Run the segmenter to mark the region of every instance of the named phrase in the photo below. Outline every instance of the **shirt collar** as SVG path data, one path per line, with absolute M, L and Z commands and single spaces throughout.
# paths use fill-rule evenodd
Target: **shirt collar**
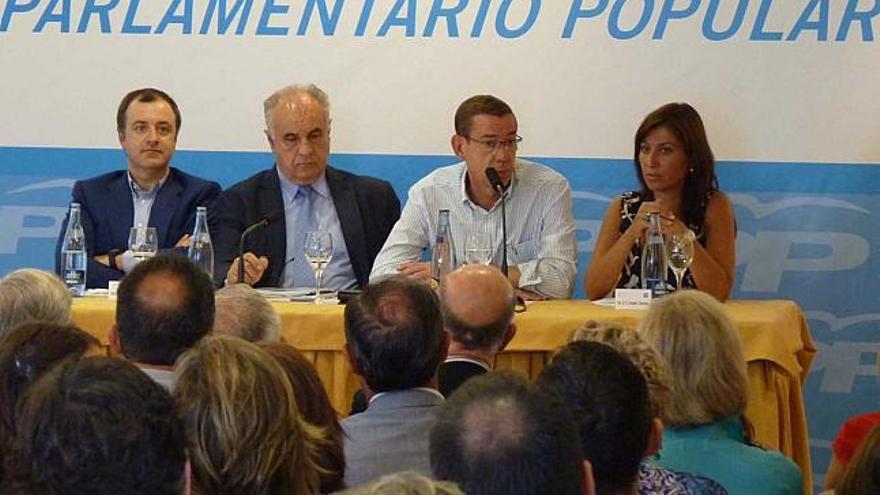
M 445 363 L 461 362 L 465 362 L 473 364 L 479 366 L 487 371 L 491 371 L 491 365 L 485 361 L 471 357 L 461 356 L 451 356 L 446 359 Z
M 469 180 L 467 172 L 467 164 L 464 162 L 461 174 L 459 179 L 460 185 L 459 187 L 461 200 L 464 205 L 474 206 L 475 204 L 469 197 L 467 193 L 467 185 Z M 515 171 L 511 176 L 511 180 L 507 188 L 504 193 L 506 200 L 510 201 L 517 179 L 517 175 Z M 498 199 L 489 211 L 493 211 L 500 203 L 500 197 Z M 517 161 L 514 165 L 516 170 Z
M 152 189 L 148 190 L 143 189 L 136 183 L 131 175 L 130 170 L 127 174 L 127 177 L 129 186 L 132 193 L 136 195 L 153 195 L 159 191 L 164 184 L 170 173 L 170 166 L 165 172 L 161 179 L 156 183 Z
M 280 186 L 285 200 L 285 204 L 287 204 L 295 198 L 298 191 L 301 186 L 294 183 L 287 178 L 276 165 L 276 172 L 279 178 Z M 326 178 L 326 171 L 318 177 L 318 179 L 310 185 L 315 193 L 324 198 L 330 198 L 330 193 Z
M 445 397 L 437 390 L 432 388 L 426 387 L 416 387 L 411 389 L 405 389 L 408 390 L 418 390 L 427 392 L 437 396 L 442 399 Z M 400 391 L 389 391 L 387 392 L 381 392 L 374 395 L 370 398 L 369 403 L 371 403 L 376 399 L 382 396 Z

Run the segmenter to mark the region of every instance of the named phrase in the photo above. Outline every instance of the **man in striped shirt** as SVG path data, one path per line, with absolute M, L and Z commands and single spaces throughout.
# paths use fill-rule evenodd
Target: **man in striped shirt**
M 504 185 L 507 214 L 509 280 L 522 296 L 534 299 L 571 297 L 576 271 L 576 246 L 570 186 L 564 176 L 546 166 L 518 159 L 515 154 L 522 139 L 517 133 L 517 120 L 510 107 L 495 96 L 479 95 L 468 99 L 459 106 L 455 116 L 455 133 L 451 139 L 452 149 L 462 162 L 435 170 L 412 186 L 404 209 L 376 260 L 370 277 L 373 281 L 395 274 L 431 281 L 430 262 L 421 261 L 423 251 L 431 246 L 436 235 L 439 210 L 448 208 L 456 261 L 463 262 L 470 237 L 490 238 L 494 247 L 493 262 L 500 264 L 503 250 L 501 196 L 486 177 L 486 169 L 493 166 Z

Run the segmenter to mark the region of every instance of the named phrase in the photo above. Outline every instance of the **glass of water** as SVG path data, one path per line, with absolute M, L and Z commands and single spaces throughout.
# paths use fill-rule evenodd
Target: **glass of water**
M 156 228 L 139 225 L 131 229 L 129 237 L 128 247 L 131 252 L 136 263 L 143 261 L 152 257 L 158 252 L 158 244 Z
M 316 281 L 315 304 L 324 304 L 324 299 L 321 293 L 321 287 L 324 270 L 331 260 L 333 252 L 332 236 L 329 232 L 317 231 L 308 231 L 306 235 L 304 250 L 304 254 L 315 274 Z
M 487 265 L 491 264 L 494 252 L 494 245 L 490 236 L 483 233 L 473 233 L 465 239 L 465 264 L 476 264 Z
M 681 289 L 682 278 L 684 274 L 693 262 L 694 254 L 694 248 L 695 234 L 689 229 L 685 229 L 683 233 L 669 234 L 664 234 L 666 249 L 667 264 L 672 269 L 676 279 L 676 291 Z

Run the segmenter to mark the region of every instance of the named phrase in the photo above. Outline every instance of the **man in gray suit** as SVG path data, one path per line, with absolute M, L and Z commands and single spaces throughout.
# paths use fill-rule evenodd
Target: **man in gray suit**
M 425 284 L 402 277 L 392 277 L 366 287 L 358 297 L 349 302 L 345 310 L 346 353 L 351 366 L 362 382 L 369 404 L 365 412 L 351 416 L 341 423 L 345 433 L 346 485 L 354 486 L 397 471 L 413 470 L 426 474 L 430 473 L 428 434 L 433 423 L 437 407 L 444 399 L 437 389 L 437 369 L 447 355 L 449 336 L 444 330 L 438 299 L 432 290 Z

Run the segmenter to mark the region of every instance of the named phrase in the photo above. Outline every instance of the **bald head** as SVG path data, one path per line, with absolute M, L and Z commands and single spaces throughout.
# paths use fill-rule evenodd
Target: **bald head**
M 466 265 L 449 274 L 441 287 L 440 292 L 445 327 L 450 333 L 453 341 L 467 348 L 483 350 L 492 350 L 503 342 L 509 326 L 512 322 L 515 294 L 509 282 L 498 269 L 492 266 L 474 265 Z

